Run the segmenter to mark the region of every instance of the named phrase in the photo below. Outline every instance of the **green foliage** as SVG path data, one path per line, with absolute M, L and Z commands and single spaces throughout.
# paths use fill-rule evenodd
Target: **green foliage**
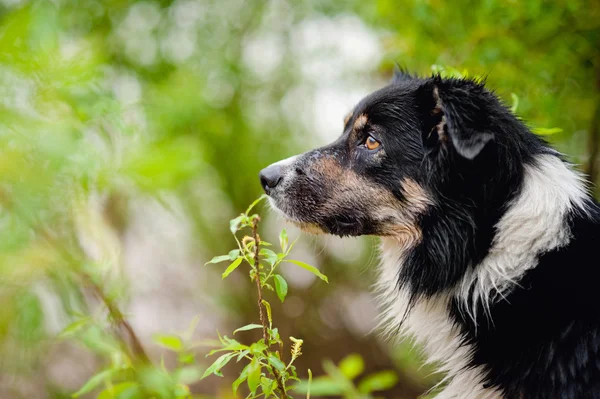
M 286 362 L 283 350 L 285 343 L 274 326 L 270 303 L 263 298 L 263 290 L 274 291 L 283 304 L 288 292 L 288 285 L 283 276 L 275 273 L 280 265 L 285 262 L 296 264 L 327 282 L 327 277 L 317 269 L 300 261 L 287 259 L 296 241 L 289 244 L 286 229 L 282 230 L 279 236 L 281 252 L 278 253 L 268 248 L 271 244 L 260 239 L 258 233 L 258 224 L 260 217 L 256 214 L 250 214 L 253 208 L 267 196 L 263 195 L 249 206 L 246 212 L 231 220 L 230 227 L 238 247 L 225 255 L 215 257 L 206 264 L 232 261 L 223 274 L 223 278 L 227 277 L 244 261 L 247 266 L 250 280 L 256 283 L 258 292 L 258 308 L 261 324 L 250 324 L 236 329 L 233 333 L 259 329 L 263 329 L 263 338 L 247 346 L 225 336 L 219 336 L 220 345 L 209 353 L 209 355 L 226 352 L 218 357 L 204 373 L 202 379 L 210 375 L 223 376 L 221 371 L 232 359 L 238 362 L 243 361 L 247 363 L 240 375 L 232 384 L 232 389 L 235 394 L 242 383 L 247 382 L 248 393 L 247 398 L 257 397 L 286 399 L 291 397 L 289 393 L 298 386 L 292 382 L 299 380 L 294 362 L 301 354 L 302 340 L 290 337 L 291 342 L 290 359 Z M 238 235 L 245 232 L 250 233 L 240 240 Z
M 312 379 L 312 374 L 310 379 L 302 382 L 296 386 L 296 391 L 300 393 L 306 393 L 310 391 L 314 396 L 340 396 L 346 399 L 372 399 L 378 396 L 373 396 L 376 392 L 388 390 L 397 384 L 398 380 L 397 374 L 391 370 L 387 370 L 374 373 L 364 376 L 355 387 L 354 380 L 362 374 L 364 370 L 364 362 L 361 356 L 357 354 L 351 354 L 341 360 L 337 366 L 329 360 L 323 361 L 323 367 L 327 374 L 324 376 Z
M 598 125 L 600 46 L 600 3 L 592 0 L 449 2 L 377 0 L 304 0 L 293 2 L 185 0 L 57 0 L 4 1 L 0 7 L 0 225 L 0 354 L 1 396 L 64 398 L 67 390 L 53 375 L 71 375 L 69 367 L 59 373 L 47 371 L 64 363 L 79 365 L 79 356 L 96 359 L 97 370 L 81 368 L 81 374 L 95 375 L 82 397 L 118 398 L 186 397 L 188 391 L 217 391 L 226 379 L 199 379 L 216 357 L 205 359 L 203 349 L 189 334 L 157 334 L 145 346 L 166 350 L 165 365 L 149 365 L 141 351 L 133 349 L 119 306 L 128 309 L 143 281 L 128 281 L 126 262 L 135 231 L 132 213 L 141 203 L 152 202 L 184 219 L 193 259 L 207 261 L 206 252 L 224 254 L 210 262 L 223 262 L 222 277 L 252 272 L 252 240 L 238 238 L 248 248 L 234 248 L 227 226 L 236 234 L 252 208 L 227 225 L 237 209 L 243 209 L 261 192 L 256 176 L 263 166 L 328 141 L 314 132 L 313 121 L 324 114 L 342 120 L 344 110 L 310 113 L 318 93 L 328 99 L 331 92 L 364 94 L 389 79 L 396 61 L 422 76 L 435 72 L 447 76 L 484 78 L 519 117 L 589 171 L 593 127 Z M 295 291 L 279 269 L 300 266 L 326 281 L 320 271 L 298 261 L 287 262 L 291 244 L 285 231 L 280 232 L 278 248 L 261 243 L 259 279 L 267 296 L 261 303 L 269 331 L 275 337 L 294 324 L 294 333 L 314 345 L 324 338 L 351 335 L 345 328 L 334 331 L 315 313 L 330 300 L 330 292 L 365 292 L 371 283 L 362 272 L 370 253 L 355 261 L 341 260 L 317 238 L 310 243 L 330 274 L 338 276 L 330 285 Z M 407 344 L 379 350 L 356 340 L 351 350 L 365 354 L 377 350 L 381 362 L 396 369 L 415 397 L 437 381 Z M 227 284 L 208 294 L 219 312 L 250 325 L 234 333 L 239 342 L 260 331 L 255 308 L 246 303 L 250 283 L 239 293 Z M 282 365 L 264 349 L 262 364 L 236 358 L 227 363 L 246 367 L 238 379 L 238 391 L 248 390 L 248 376 L 257 392 L 269 392 L 275 383 L 269 373 Z M 381 52 L 362 60 L 356 36 L 362 29 L 376 36 Z M 262 60 L 275 59 L 278 65 L 262 77 L 246 61 L 253 42 Z M 299 359 L 312 366 L 333 355 L 324 344 Z M 295 302 L 305 305 L 300 326 L 284 314 Z M 379 380 L 356 377 L 358 392 L 385 384 L 385 375 Z M 352 63 L 328 58 L 330 52 L 350 48 Z M 317 41 L 307 35 L 317 26 L 332 34 Z M 338 28 L 350 26 L 350 38 L 334 38 Z M 190 53 L 179 58 L 173 51 L 190 46 Z M 149 213 L 142 230 L 157 218 Z M 315 377 L 317 393 L 323 377 Z M 331 40 L 331 49 L 317 48 Z M 201 290 L 202 277 L 193 282 Z

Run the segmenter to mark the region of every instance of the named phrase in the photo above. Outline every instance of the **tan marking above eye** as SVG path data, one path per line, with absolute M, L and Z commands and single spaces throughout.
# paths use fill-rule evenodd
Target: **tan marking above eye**
M 344 118 L 344 128 L 347 125 L 351 118 L 353 114 L 352 112 L 348 113 Z
M 378 148 L 380 146 L 380 142 L 371 136 L 368 136 L 365 142 L 365 147 L 370 150 L 374 150 Z
M 354 131 L 358 131 L 362 129 L 366 126 L 368 120 L 367 115 L 363 114 L 360 114 L 355 120 L 353 128 Z

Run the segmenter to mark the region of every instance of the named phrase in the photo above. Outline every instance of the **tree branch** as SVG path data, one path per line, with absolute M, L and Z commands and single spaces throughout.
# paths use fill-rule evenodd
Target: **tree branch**
M 83 276 L 88 286 L 90 286 L 97 297 L 104 303 L 108 310 L 110 317 L 117 328 L 121 340 L 131 352 L 132 358 L 143 363 L 150 363 L 149 358 L 144 349 L 139 339 L 131 326 L 115 303 L 105 295 L 101 288 L 88 276 L 84 274 Z

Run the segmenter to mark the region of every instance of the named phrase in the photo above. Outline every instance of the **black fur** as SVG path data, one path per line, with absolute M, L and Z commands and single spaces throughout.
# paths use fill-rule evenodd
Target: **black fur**
M 409 178 L 432 195 L 432 205 L 418 215 L 416 222 L 423 238 L 408 254 L 399 270 L 398 285 L 409 289 L 412 302 L 453 290 L 470 270 L 478 266 L 488 253 L 496 233 L 496 225 L 521 190 L 526 165 L 535 165 L 539 155 L 559 156 L 542 140 L 533 134 L 482 83 L 466 79 L 416 78 L 399 69 L 390 85 L 368 96 L 357 105 L 340 138 L 330 145 L 304 154 L 281 172 L 287 176 L 279 187 L 266 187 L 274 204 L 296 223 L 313 225 L 328 233 L 339 235 L 384 235 L 393 220 L 372 212 L 374 198 L 368 198 L 368 191 L 344 186 L 348 175 L 390 194 L 401 204 L 411 205 L 399 182 Z M 564 223 L 570 227 L 571 239 L 567 245 L 539 255 L 537 266 L 524 274 L 518 284 L 500 301 L 492 301 L 489 312 L 479 305 L 475 324 L 456 300 L 450 304 L 449 315 L 460 328 L 464 343 L 473 347 L 472 367 L 481 366 L 486 371 L 484 384 L 501 390 L 506 398 L 600 398 L 600 264 L 597 253 L 600 242 L 600 207 L 590 196 L 586 209 L 573 210 Z M 366 150 L 364 142 L 370 134 L 382 145 L 376 150 Z M 360 116 L 366 117 L 366 126 L 352 129 Z

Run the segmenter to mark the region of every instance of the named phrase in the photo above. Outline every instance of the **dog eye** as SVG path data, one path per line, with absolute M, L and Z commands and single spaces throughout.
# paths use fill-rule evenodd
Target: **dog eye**
M 368 136 L 364 144 L 366 148 L 370 150 L 374 150 L 378 148 L 380 146 L 380 142 L 373 137 L 372 136 Z

